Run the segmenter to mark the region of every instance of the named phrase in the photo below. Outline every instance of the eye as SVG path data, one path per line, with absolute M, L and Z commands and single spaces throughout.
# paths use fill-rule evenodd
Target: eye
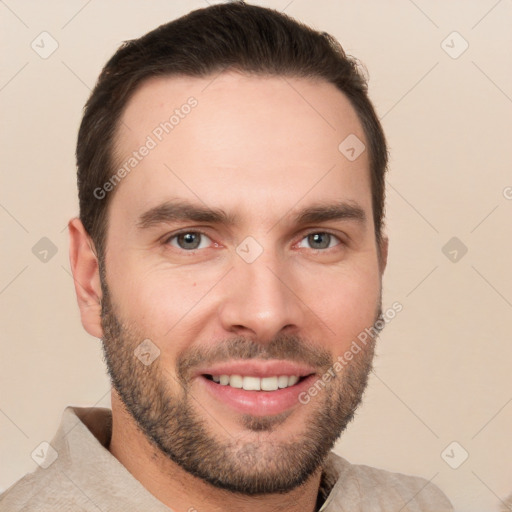
M 209 246 L 212 242 L 210 238 L 203 233 L 195 231 L 189 231 L 176 234 L 168 238 L 167 243 L 173 246 L 186 251 L 190 251 L 198 249 L 203 249 Z
M 301 240 L 298 247 L 305 247 L 302 245 L 305 241 L 309 244 L 309 248 L 319 250 L 328 249 L 337 245 L 341 243 L 340 239 L 333 235 L 329 233 L 325 232 L 315 232 L 309 234 Z

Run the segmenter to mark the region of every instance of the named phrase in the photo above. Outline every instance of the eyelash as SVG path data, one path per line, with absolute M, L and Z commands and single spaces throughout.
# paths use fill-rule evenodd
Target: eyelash
M 334 246 L 323 249 L 318 249 L 310 248 L 311 251 L 320 252 L 327 252 L 330 250 L 342 245 L 346 245 L 344 241 L 337 235 L 327 230 L 313 230 L 303 235 L 299 242 L 301 242 L 309 236 L 315 234 L 326 234 L 336 239 L 339 243 Z M 189 234 L 199 234 L 211 240 L 210 236 L 203 231 L 198 229 L 192 230 L 185 230 L 174 233 L 164 239 L 164 245 L 169 245 L 172 240 L 177 239 L 180 235 Z M 173 247 L 181 252 L 194 254 L 195 252 L 204 249 L 196 249 L 186 250 L 179 247 Z

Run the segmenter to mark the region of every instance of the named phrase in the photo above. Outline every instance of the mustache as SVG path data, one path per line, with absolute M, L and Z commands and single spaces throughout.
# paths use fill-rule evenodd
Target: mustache
M 242 360 L 257 359 L 268 360 L 272 359 L 292 361 L 309 365 L 321 372 L 327 370 L 334 362 L 330 353 L 321 347 L 310 342 L 298 336 L 290 334 L 282 334 L 275 337 L 269 342 L 259 342 L 244 336 L 240 336 L 222 341 L 212 347 L 194 347 L 179 355 L 176 362 L 176 373 L 183 383 L 188 381 L 194 369 L 201 365 L 206 365 L 233 360 Z

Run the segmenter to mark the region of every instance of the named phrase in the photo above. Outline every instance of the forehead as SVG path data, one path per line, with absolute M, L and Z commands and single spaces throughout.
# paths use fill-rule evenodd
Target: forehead
M 126 176 L 118 186 L 112 203 L 128 202 L 133 210 L 144 209 L 171 198 L 184 197 L 215 206 L 258 207 L 262 214 L 273 208 L 283 208 L 304 198 L 353 200 L 370 207 L 370 185 L 367 150 L 351 162 L 338 147 L 348 137 L 357 137 L 361 144 L 366 144 L 364 133 L 357 115 L 347 98 L 333 85 L 324 81 L 299 78 L 246 75 L 233 72 L 227 72 L 205 78 L 167 77 L 148 80 L 136 91 L 125 109 L 117 134 L 115 149 L 116 168 L 127 168 Z

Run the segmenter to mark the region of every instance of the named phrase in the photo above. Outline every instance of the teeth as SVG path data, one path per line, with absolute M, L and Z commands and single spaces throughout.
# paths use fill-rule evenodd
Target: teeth
M 294 385 L 298 382 L 299 378 L 298 376 L 291 376 L 289 377 L 288 386 L 290 386 Z
M 261 390 L 261 379 L 256 377 L 245 376 L 244 378 L 243 376 L 243 389 L 246 390 L 254 390 L 258 391 Z
M 286 388 L 295 385 L 299 380 L 299 376 L 275 376 L 262 378 L 251 376 L 229 375 L 213 375 L 211 380 L 222 385 L 228 385 L 235 388 L 254 391 L 273 391 Z
M 231 387 L 238 388 L 243 388 L 243 380 L 242 376 L 238 375 L 231 375 L 230 378 L 229 384 Z
M 288 385 L 289 378 L 286 376 L 279 376 L 278 379 L 278 387 L 281 388 L 286 388 Z
M 261 390 L 268 391 L 273 391 L 278 389 L 278 377 L 267 377 L 261 379 Z

